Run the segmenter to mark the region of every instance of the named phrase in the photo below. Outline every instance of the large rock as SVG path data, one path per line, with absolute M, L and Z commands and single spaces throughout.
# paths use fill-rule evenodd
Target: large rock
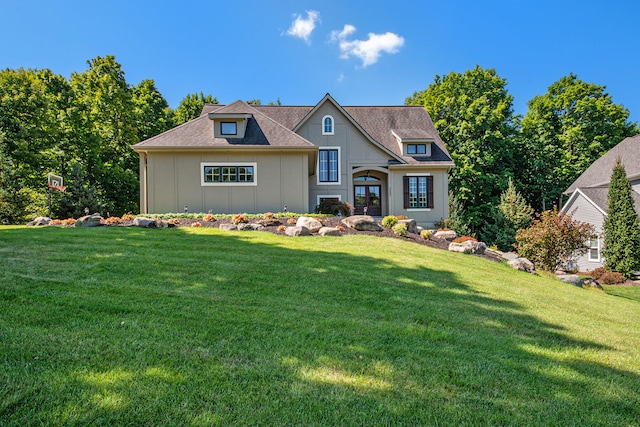
M 144 217 L 136 217 L 133 222 L 133 225 L 138 227 L 145 228 L 156 228 L 156 220 Z
M 382 227 L 378 224 L 376 222 L 372 216 L 366 215 L 356 215 L 344 218 L 341 222 L 345 225 L 353 229 L 360 231 L 375 231 L 377 232 L 382 231 Z
M 223 223 L 219 225 L 219 228 L 220 230 L 229 231 L 237 230 L 238 228 L 235 224 L 231 223 Z
M 413 233 L 415 234 L 419 233 L 416 222 L 414 219 L 407 219 L 405 220 L 398 220 L 399 225 L 400 224 L 405 224 L 409 233 Z
M 436 232 L 433 236 L 433 237 L 443 239 L 450 241 L 451 241 L 458 237 L 456 232 L 453 230 L 441 230 Z
M 99 226 L 104 224 L 103 218 L 97 213 L 91 215 L 87 215 L 80 218 L 75 222 L 75 227 L 94 227 Z
M 263 229 L 264 228 L 261 224 L 255 223 L 241 223 L 237 225 L 237 229 L 240 231 L 258 231 Z
M 311 235 L 311 233 L 309 229 L 305 227 L 298 226 L 295 226 L 291 227 L 287 227 L 285 231 L 285 235 L 293 237 L 298 236 L 306 236 Z
M 557 278 L 566 283 L 568 283 L 578 287 L 582 287 L 583 282 L 581 278 L 577 275 L 573 274 L 560 274 L 556 276 L 559 277 Z
M 518 253 L 510 252 L 506 252 L 501 255 L 502 258 L 508 261 L 519 258 L 520 257 L 516 254 Z
M 313 218 L 302 216 L 303 217 L 299 217 L 296 223 L 297 228 L 298 227 L 306 227 L 311 233 L 318 232 L 322 227 L 322 223 L 317 220 Z
M 526 258 L 519 257 L 508 261 L 508 264 L 515 269 L 533 274 L 535 274 L 535 269 L 534 265 L 531 261 Z
M 32 221 L 27 224 L 27 226 L 42 226 L 47 225 L 51 222 L 51 218 L 39 216 L 40 217 L 37 217 Z
M 454 252 L 459 252 L 469 254 L 484 254 L 486 249 L 486 245 L 484 242 L 467 241 L 460 243 L 453 242 L 449 244 L 448 250 Z
M 282 222 L 279 220 L 275 218 L 266 218 L 258 221 L 258 223 L 265 227 L 272 226 L 277 226 L 282 225 Z
M 341 232 L 338 228 L 332 227 L 322 227 L 317 233 L 321 236 L 341 236 Z

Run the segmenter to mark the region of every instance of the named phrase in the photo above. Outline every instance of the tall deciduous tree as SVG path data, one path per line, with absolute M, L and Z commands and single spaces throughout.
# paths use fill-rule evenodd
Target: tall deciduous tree
M 640 228 L 638 214 L 635 210 L 631 186 L 626 174 L 626 170 L 619 157 L 613 169 L 609 186 L 607 206 L 607 215 L 604 222 L 604 240 L 603 255 L 605 259 L 605 266 L 608 270 L 618 272 L 629 278 L 635 272 L 640 270 Z
M 139 141 L 145 140 L 161 133 L 173 127 L 172 112 L 166 100 L 157 89 L 153 80 L 148 79 L 143 81 L 133 88 L 133 95 L 134 113 L 136 124 L 138 142 Z
M 495 70 L 476 67 L 461 74 L 453 72 L 443 77 L 437 75 L 434 81 L 426 90 L 415 93 L 405 101 L 407 105 L 421 105 L 426 108 L 456 164 L 450 176 L 450 188 L 460 205 L 464 220 L 476 235 L 488 222 L 492 221 L 494 207 L 498 204 L 500 194 L 506 188 L 508 178 L 513 175 L 515 147 L 513 141 L 515 130 L 513 119 L 513 97 L 508 92 L 506 79 L 499 77 Z
M 627 136 L 635 135 L 639 130 L 636 124 L 628 121 L 629 111 L 621 105 L 615 104 L 603 86 L 584 82 L 571 73 L 551 85 L 546 94 L 534 97 L 528 104 L 528 111 L 522 122 L 521 136 L 522 140 L 522 166 L 517 172 L 518 181 L 525 185 L 525 195 L 536 210 L 558 202 L 560 196 L 579 175 L 591 165 L 594 161 Z
M 201 92 L 198 94 L 188 94 L 180 103 L 177 109 L 175 110 L 173 119 L 175 125 L 178 125 L 199 117 L 205 104 L 217 104 L 218 102 L 216 98 L 209 94 L 205 95 Z
M 72 74 L 71 83 L 76 95 L 76 104 L 82 124 L 82 160 L 86 167 L 86 176 L 91 185 L 95 184 L 107 203 L 107 208 L 110 212 L 123 213 L 129 211 L 137 211 L 138 189 L 138 158 L 129 146 L 138 141 L 132 91 L 125 79 L 124 72 L 113 56 L 97 57 L 88 61 L 89 69 L 85 72 Z

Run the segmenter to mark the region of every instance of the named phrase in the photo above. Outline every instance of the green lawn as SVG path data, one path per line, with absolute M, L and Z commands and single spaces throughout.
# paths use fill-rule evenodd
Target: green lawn
M 360 236 L 288 238 L 263 232 L 221 232 L 217 229 L 59 228 L 0 227 L 0 425 L 305 425 L 477 425 L 640 426 L 640 302 L 513 271 L 510 267 L 467 255 L 449 253 L 394 239 Z

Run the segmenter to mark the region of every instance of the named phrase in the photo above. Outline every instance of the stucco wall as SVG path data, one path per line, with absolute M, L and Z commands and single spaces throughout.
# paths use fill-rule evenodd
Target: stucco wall
M 191 153 L 149 153 L 147 160 L 147 190 L 148 204 L 147 213 L 183 212 L 185 204 L 191 212 L 237 213 L 242 212 L 250 213 L 281 212 L 286 204 L 288 211 L 299 212 L 309 212 L 308 191 L 303 181 L 308 175 L 308 154 L 299 152 L 290 153 L 284 152 L 257 154 L 246 154 L 199 152 Z M 241 164 L 256 163 L 256 186 L 203 186 L 200 169 L 203 162 L 220 163 L 224 162 Z

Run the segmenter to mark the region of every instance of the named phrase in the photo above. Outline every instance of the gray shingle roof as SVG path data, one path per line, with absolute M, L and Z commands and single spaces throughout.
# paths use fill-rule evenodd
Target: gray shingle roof
M 602 211 L 607 212 L 608 186 L 598 186 L 592 187 L 579 188 L 579 190 L 602 210 Z M 634 203 L 634 206 L 637 214 L 640 216 L 640 195 L 634 191 L 631 192 Z
M 248 105 L 240 100 L 228 105 L 206 104 L 200 117 L 133 146 L 137 150 L 148 148 L 204 148 L 245 146 L 315 147 L 312 143 L 292 131 L 299 125 L 316 106 L 264 106 Z M 454 166 L 451 157 L 425 109 L 418 106 L 353 106 L 341 107 L 346 114 L 360 126 L 367 136 L 394 155 L 410 165 L 438 164 L 448 166 Z M 253 119 L 249 120 L 245 138 L 241 139 L 214 138 L 211 120 L 206 115 L 211 112 L 220 113 L 244 113 L 253 114 Z M 402 150 L 392 131 L 401 136 L 409 138 L 421 138 L 433 140 L 431 157 L 417 156 L 403 156 Z
M 620 157 L 625 167 L 626 173 L 629 178 L 640 176 L 640 135 L 626 138 L 597 160 L 565 191 L 565 194 L 571 194 L 575 189 L 579 188 L 583 189 L 587 187 L 601 186 L 609 183 L 614 166 L 617 158 Z

